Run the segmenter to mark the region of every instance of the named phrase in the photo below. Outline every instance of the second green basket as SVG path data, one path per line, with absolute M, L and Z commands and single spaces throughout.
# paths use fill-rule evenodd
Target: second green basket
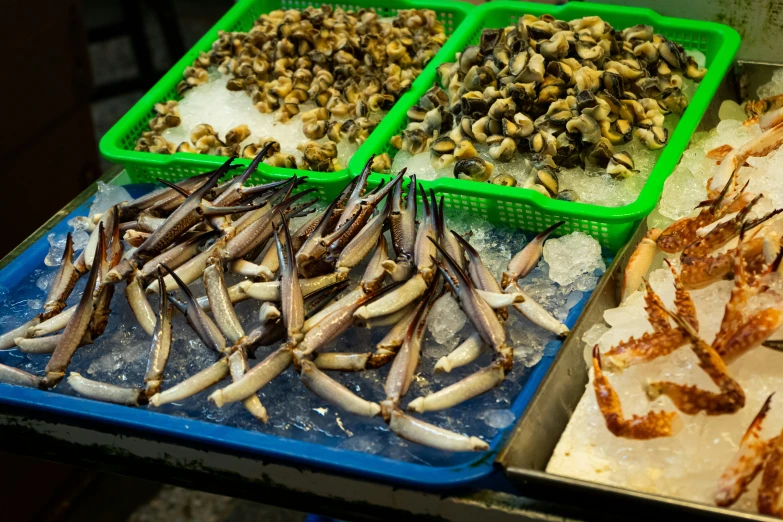
M 423 182 L 424 188 L 431 188 L 444 197 L 447 206 L 475 212 L 494 222 L 509 224 L 529 230 L 541 230 L 558 221 L 567 222 L 558 232 L 582 231 L 591 235 L 613 251 L 617 251 L 631 235 L 637 223 L 653 210 L 662 193 L 664 181 L 674 169 L 734 58 L 740 44 L 740 35 L 730 27 L 716 23 L 664 17 L 648 9 L 601 5 L 593 3 L 571 2 L 561 6 L 502 1 L 484 4 L 472 11 L 471 15 L 458 29 L 419 77 L 411 90 L 399 101 L 352 159 L 348 167 L 352 174 L 358 174 L 371 155 L 387 152 L 393 156 L 396 151 L 389 143 L 391 137 L 401 132 L 408 125 L 407 111 L 438 80 L 437 67 L 441 63 L 454 61 L 457 53 L 478 42 L 482 30 L 486 28 L 501 28 L 514 24 L 524 14 L 542 15 L 551 13 L 556 19 L 567 20 L 596 15 L 608 22 L 618 30 L 638 24 L 651 24 L 656 32 L 683 45 L 687 50 L 698 50 L 705 54 L 708 70 L 637 199 L 631 204 L 619 207 L 608 207 L 549 199 L 532 190 L 447 178 Z M 378 183 L 382 177 L 374 175 L 374 183 Z

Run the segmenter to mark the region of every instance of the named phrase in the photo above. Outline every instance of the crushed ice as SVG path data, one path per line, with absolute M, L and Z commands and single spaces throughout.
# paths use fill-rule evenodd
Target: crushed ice
M 585 274 L 592 275 L 597 271 L 602 272 L 607 268 L 601 255 L 601 248 L 597 241 L 587 234 L 577 231 L 565 236 L 548 240 L 544 246 L 543 256 L 549 267 L 549 276 L 552 281 L 564 286 L 575 282 Z
M 453 339 L 456 334 L 460 331 L 465 324 L 467 318 L 457 302 L 451 294 L 446 294 L 437 301 L 433 306 L 430 312 L 430 316 L 427 323 L 427 327 L 432 335 L 434 341 L 439 344 L 444 344 Z
M 66 235 L 64 234 L 49 233 L 46 240 L 50 243 L 50 248 L 44 260 L 45 266 L 59 266 L 61 262 L 64 250 L 65 251 Z
M 119 185 L 111 184 L 107 184 L 101 181 L 97 181 L 97 193 L 89 211 L 89 216 L 105 212 L 114 205 L 126 201 L 130 201 L 132 198 L 125 188 Z

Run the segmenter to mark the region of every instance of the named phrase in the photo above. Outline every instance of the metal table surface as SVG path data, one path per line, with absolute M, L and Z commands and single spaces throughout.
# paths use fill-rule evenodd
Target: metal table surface
M 345 476 L 337 476 L 296 466 L 271 463 L 244 456 L 185 446 L 180 441 L 153 439 L 144 434 L 118 430 L 105 425 L 55 419 L 44 413 L 18 409 L 0 405 L 0 439 L 4 451 L 221 494 L 302 511 L 353 520 L 376 520 L 398 515 L 419 519 L 464 521 L 541 520 L 553 521 L 595 519 L 607 520 L 607 514 L 586 511 L 568 506 L 537 501 L 506 492 L 490 491 L 422 492 Z M 0 269 L 45 234 L 60 220 L 97 191 L 97 182 L 88 188 L 0 261 Z M 120 181 L 126 175 L 121 167 L 113 167 L 99 181 Z

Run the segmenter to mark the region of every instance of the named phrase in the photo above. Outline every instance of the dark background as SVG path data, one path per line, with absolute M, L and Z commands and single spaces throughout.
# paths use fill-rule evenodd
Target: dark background
M 7 0 L 1 3 L 0 36 L 4 49 L 5 71 L 2 92 L 4 115 L 0 139 L 0 172 L 3 178 L 4 204 L 0 205 L 0 222 L 5 224 L 0 240 L 0 257 L 8 252 L 109 168 L 111 164 L 100 158 L 97 145 L 99 139 L 233 4 L 232 0 L 156 0 L 144 1 L 122 0 Z

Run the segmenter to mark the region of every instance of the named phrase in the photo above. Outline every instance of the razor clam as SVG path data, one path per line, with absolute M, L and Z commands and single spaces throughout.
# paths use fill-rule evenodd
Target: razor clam
M 154 330 L 146 372 L 144 378 L 144 394 L 148 399 L 160 391 L 160 387 L 163 379 L 165 367 L 169 356 L 171 344 L 171 319 L 174 307 L 168 304 L 168 295 L 161 284 L 160 291 L 159 310 Z M 162 280 L 162 273 L 157 276 Z
M 94 312 L 95 296 L 93 290 L 96 285 L 101 267 L 101 260 L 105 257 L 106 247 L 106 239 L 102 222 L 98 227 L 98 243 L 92 261 L 92 265 L 85 289 L 74 313 L 67 325 L 46 367 L 43 385 L 49 388 L 54 387 L 65 375 L 66 370 L 74 353 L 82 343 L 85 337 L 89 335 L 88 330 Z
M 315 364 L 307 360 L 302 361 L 301 380 L 305 386 L 318 396 L 341 409 L 353 414 L 361 416 L 372 417 L 380 413 L 381 408 L 378 404 L 364 400 L 345 387 L 341 385 L 317 368 Z
M 185 315 L 188 323 L 206 346 L 216 352 L 221 353 L 225 351 L 227 347 L 225 339 L 216 325 L 200 307 L 194 297 L 191 291 L 183 281 L 170 269 L 165 264 L 161 264 L 162 268 L 171 275 L 185 296 L 186 299 L 184 303 L 172 299 L 173 304 Z
M 414 246 L 414 261 L 416 265 L 416 274 L 391 292 L 372 302 L 357 309 L 354 315 L 358 318 L 364 320 L 389 314 L 398 311 L 413 302 L 426 292 L 433 278 L 433 257 L 435 253 L 428 239 L 434 239 L 437 233 L 436 222 L 438 211 L 434 192 L 430 189 L 430 198 L 424 197 L 425 219 L 418 229 Z
M 398 281 L 405 280 L 412 276 L 415 270 L 414 259 L 414 252 L 416 237 L 416 177 L 414 173 L 410 178 L 406 200 L 404 206 L 402 198 L 402 182 L 397 185 L 392 195 L 392 207 L 389 219 L 391 230 L 392 243 L 396 256 L 395 260 L 384 261 L 385 265 L 393 280 Z
M 144 396 L 142 390 L 133 388 L 128 388 L 100 382 L 88 379 L 76 372 L 71 372 L 68 377 L 67 381 L 71 388 L 79 395 L 95 400 L 131 406 L 137 406 L 141 403 Z

